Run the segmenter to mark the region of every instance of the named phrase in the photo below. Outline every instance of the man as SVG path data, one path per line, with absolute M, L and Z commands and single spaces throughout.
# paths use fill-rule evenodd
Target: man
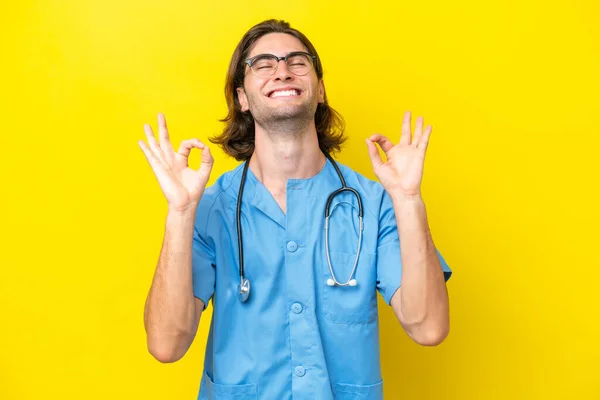
M 432 242 L 420 190 L 425 154 L 432 127 L 423 128 L 423 119 L 418 117 L 413 138 L 410 127 L 410 112 L 405 115 L 398 145 L 378 134 L 365 140 L 378 182 L 372 182 L 344 165 L 338 165 L 328 154 L 340 149 L 344 124 L 327 102 L 320 58 L 308 39 L 283 21 L 268 20 L 251 28 L 239 43 L 232 58 L 225 90 L 229 109 L 224 132 L 211 140 L 244 164 L 222 175 L 210 188 L 205 188 L 214 162 L 208 147 L 197 139 L 184 140 L 176 153 L 170 144 L 164 115 L 159 115 L 159 142 L 147 124 L 145 128 L 148 142 L 139 141 L 169 204 L 164 241 L 144 311 L 149 352 L 161 362 L 174 362 L 184 355 L 194 339 L 202 311 L 212 298 L 213 314 L 198 399 L 382 399 L 383 389 L 379 359 L 377 290 L 391 307 L 408 335 L 421 345 L 437 345 L 445 339 L 449 328 L 447 280 L 452 272 Z M 200 169 L 191 170 L 186 162 L 192 148 L 202 149 Z M 357 191 L 345 190 L 330 198 L 330 194 L 344 185 Z M 386 162 L 380 158 L 376 144 L 386 153 Z

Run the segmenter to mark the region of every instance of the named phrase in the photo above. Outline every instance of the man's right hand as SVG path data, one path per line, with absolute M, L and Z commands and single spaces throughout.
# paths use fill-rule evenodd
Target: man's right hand
M 148 124 L 144 125 L 145 133 L 149 144 L 142 140 L 138 142 L 159 183 L 168 203 L 169 210 L 178 212 L 185 211 L 191 207 L 196 207 L 206 187 L 214 161 L 209 148 L 197 138 L 182 141 L 178 152 L 174 151 L 170 141 L 165 118 L 163 114 L 158 114 L 159 142 L 155 139 L 152 129 Z M 189 168 L 188 159 L 191 151 L 194 147 L 202 150 L 200 167 L 197 171 Z

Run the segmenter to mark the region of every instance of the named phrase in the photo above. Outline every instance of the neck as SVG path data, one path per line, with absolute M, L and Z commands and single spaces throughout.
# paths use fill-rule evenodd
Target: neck
M 303 126 L 296 125 L 295 129 L 281 126 L 277 131 L 272 129 L 268 130 L 258 124 L 255 127 L 255 148 L 249 166 L 253 173 L 271 192 L 275 196 L 284 194 L 288 179 L 305 179 L 315 176 L 324 166 L 326 159 L 319 146 L 314 120 Z

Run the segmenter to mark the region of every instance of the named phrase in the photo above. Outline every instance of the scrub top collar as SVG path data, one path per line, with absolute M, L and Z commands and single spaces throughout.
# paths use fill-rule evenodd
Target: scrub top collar
M 286 216 L 279 206 L 274 198 L 264 184 L 258 180 L 250 168 L 248 168 L 247 176 L 242 201 L 242 211 L 244 207 L 244 203 L 249 203 L 270 218 L 284 229 L 286 226 Z M 312 177 L 301 179 L 288 179 L 287 184 L 286 191 L 297 190 L 305 191 L 305 193 L 319 196 L 321 191 L 325 188 L 331 192 L 342 185 L 330 160 L 326 158 L 326 162 L 321 170 Z M 240 180 L 242 176 L 243 163 L 238 168 Z M 343 173 L 343 167 L 337 163 Z M 240 181 L 238 180 L 237 184 L 239 188 Z

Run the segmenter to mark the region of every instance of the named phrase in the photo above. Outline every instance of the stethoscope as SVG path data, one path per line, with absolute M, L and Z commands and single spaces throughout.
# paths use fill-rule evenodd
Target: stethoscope
M 324 152 L 325 155 L 333 165 L 343 186 L 330 194 L 327 200 L 325 208 L 325 240 L 327 261 L 331 276 L 325 283 L 329 286 L 357 286 L 357 281 L 353 277 L 355 273 L 360 253 L 363 233 L 363 209 L 361 196 L 355 189 L 347 186 L 344 178 L 337 164 L 328 153 Z M 336 195 L 346 191 L 353 193 L 357 199 L 358 203 L 359 225 L 359 235 L 357 252 L 352 271 L 345 283 L 341 283 L 336 279 L 330 259 L 329 244 L 329 231 L 330 205 Z M 237 200 L 236 219 L 238 238 L 239 266 L 240 283 L 238 287 L 238 297 L 241 302 L 245 302 L 248 298 L 250 293 L 250 281 L 244 275 L 244 267 L 243 248 L 241 224 L 241 205 L 242 195 L 246 179 L 247 172 L 249 165 L 249 160 L 246 160 L 244 166 L 238 196 Z

